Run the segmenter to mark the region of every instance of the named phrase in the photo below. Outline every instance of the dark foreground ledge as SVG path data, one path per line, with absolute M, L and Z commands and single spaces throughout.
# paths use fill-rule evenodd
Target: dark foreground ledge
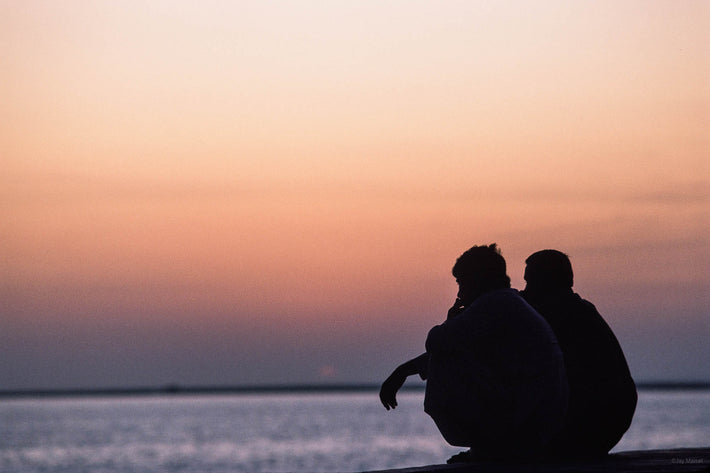
M 641 473 L 710 472 L 710 447 L 681 449 L 633 451 L 614 453 L 602 459 L 583 461 L 555 461 L 536 463 L 514 463 L 485 461 L 448 465 L 444 464 L 410 468 L 387 470 L 372 473 L 526 473 L 540 473 L 544 472 L 557 473 L 588 473 L 611 472 Z

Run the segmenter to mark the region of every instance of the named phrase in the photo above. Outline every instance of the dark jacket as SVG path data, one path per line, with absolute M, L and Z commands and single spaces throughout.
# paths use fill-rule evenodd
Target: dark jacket
M 430 357 L 425 399 L 425 411 L 433 418 L 446 440 L 453 445 L 471 447 L 479 457 L 509 457 L 514 454 L 525 459 L 536 456 L 561 427 L 566 408 L 568 394 L 561 350 L 549 325 L 512 288 L 491 292 L 479 297 L 459 315 L 431 329 L 425 344 Z
M 620 344 L 610 328 L 593 305 L 569 289 L 539 292 L 522 291 L 521 295 L 547 320 L 556 335 L 564 356 L 565 366 L 570 389 L 569 409 L 564 429 L 556 440 L 554 449 L 556 454 L 562 456 L 590 456 L 606 454 L 620 439 L 631 423 L 637 400 L 637 391 Z

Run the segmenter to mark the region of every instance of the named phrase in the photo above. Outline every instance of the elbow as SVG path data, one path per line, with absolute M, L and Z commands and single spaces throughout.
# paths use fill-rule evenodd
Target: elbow
M 443 335 L 442 332 L 443 330 L 441 326 L 435 326 L 430 330 L 426 340 L 425 345 L 426 351 L 430 353 L 434 352 L 439 351 L 442 345 L 441 340 Z

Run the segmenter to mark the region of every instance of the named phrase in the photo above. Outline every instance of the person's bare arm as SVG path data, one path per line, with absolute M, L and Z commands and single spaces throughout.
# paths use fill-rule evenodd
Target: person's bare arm
M 396 395 L 408 376 L 415 375 L 420 375 L 424 380 L 426 377 L 426 366 L 428 362 L 428 353 L 423 354 L 397 367 L 389 377 L 384 382 L 381 387 L 379 395 L 383 406 L 388 410 L 396 408 L 397 404 Z
M 387 410 L 393 409 L 397 407 L 396 394 L 410 375 L 418 375 L 423 379 L 427 379 L 427 373 L 429 354 L 424 352 L 423 354 L 397 367 L 389 377 L 384 382 L 381 387 L 379 395 L 382 403 Z M 451 320 L 466 309 L 461 300 L 457 298 L 447 314 L 447 320 Z

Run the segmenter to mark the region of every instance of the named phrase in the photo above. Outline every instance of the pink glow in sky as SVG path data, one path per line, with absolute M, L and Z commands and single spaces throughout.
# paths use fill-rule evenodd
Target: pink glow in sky
M 570 254 L 575 270 L 575 290 L 595 303 L 620 338 L 636 379 L 709 380 L 710 226 L 708 222 L 710 69 L 710 6 L 702 1 L 550 2 L 234 2 L 217 1 L 7 2 L 0 3 L 0 96 L 2 100 L 0 206 L 0 389 L 188 384 L 238 384 L 381 381 L 395 364 L 421 351 L 428 328 L 442 321 L 456 291 L 449 272 L 455 258 L 472 244 L 499 243 L 515 287 L 522 288 L 523 260 L 537 249 L 556 248 Z

